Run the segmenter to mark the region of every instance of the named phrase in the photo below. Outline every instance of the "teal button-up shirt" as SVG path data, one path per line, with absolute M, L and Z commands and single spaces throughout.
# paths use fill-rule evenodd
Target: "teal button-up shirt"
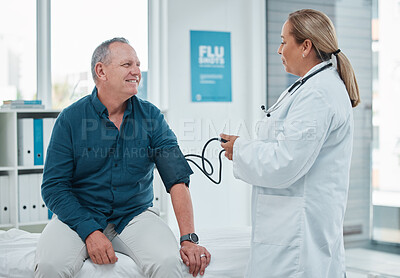
M 62 111 L 56 121 L 48 148 L 44 171 L 42 189 L 42 196 L 48 208 L 57 215 L 60 220 L 75 230 L 84 241 L 90 233 L 96 230 L 104 230 L 108 223 L 116 224 L 115 231 L 120 233 L 131 219 L 152 206 L 153 194 L 153 171 L 156 164 L 167 191 L 175 184 L 180 183 L 189 184 L 189 176 L 193 173 L 178 146 L 176 137 L 169 127 L 159 109 L 150 103 L 134 96 L 128 100 L 120 130 L 109 119 L 107 110 L 97 97 L 96 87 L 92 93 L 76 102 Z

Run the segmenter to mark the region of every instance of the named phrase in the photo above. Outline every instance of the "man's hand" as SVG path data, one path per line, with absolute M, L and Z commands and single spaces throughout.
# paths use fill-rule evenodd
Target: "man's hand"
M 201 246 L 191 242 L 187 241 L 183 241 L 181 244 L 180 254 L 183 261 L 185 265 L 189 266 L 189 273 L 196 277 L 200 273 L 201 276 L 204 275 L 205 268 L 209 265 L 211 258 L 211 254 L 207 250 L 207 249 Z
M 115 254 L 115 252 L 110 241 L 108 239 L 103 233 L 97 230 L 90 234 L 85 240 L 88 253 L 93 263 L 98 264 L 114 264 L 118 259 Z
M 235 140 L 240 136 L 228 135 L 224 134 L 220 134 L 220 137 L 228 141 L 229 142 L 223 143 L 221 143 L 221 147 L 225 149 L 225 156 L 230 160 L 234 159 L 233 158 L 233 147 Z

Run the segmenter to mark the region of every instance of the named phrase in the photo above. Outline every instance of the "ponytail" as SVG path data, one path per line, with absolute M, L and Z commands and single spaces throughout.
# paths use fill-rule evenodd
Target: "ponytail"
M 351 103 L 352 107 L 356 107 L 360 102 L 359 90 L 357 82 L 354 71 L 347 57 L 342 53 L 337 53 L 339 54 L 335 55 L 337 60 L 337 69 L 340 77 L 343 81 L 346 87 Z

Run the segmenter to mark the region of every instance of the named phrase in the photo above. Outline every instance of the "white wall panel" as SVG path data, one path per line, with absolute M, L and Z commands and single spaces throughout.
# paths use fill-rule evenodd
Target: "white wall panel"
M 167 15 L 163 28 L 167 31 L 156 42 L 150 33 L 152 40 L 149 45 L 160 43 L 166 50 L 166 54 L 160 60 L 168 66 L 157 80 L 167 80 L 168 84 L 159 86 L 162 94 L 168 97 L 166 112 L 168 122 L 178 137 L 181 148 L 185 154 L 191 152 L 200 154 L 202 147 L 210 137 L 217 137 L 221 131 L 248 137 L 252 137 L 255 123 L 262 114 L 260 104 L 265 103 L 266 91 L 265 84 L 266 80 L 265 43 L 265 1 L 225 0 L 214 1 L 210 0 L 199 1 L 189 0 L 171 0 L 167 1 L 154 1 L 159 3 L 162 10 L 158 13 Z M 191 101 L 190 62 L 190 30 L 218 31 L 231 32 L 232 102 L 210 102 L 196 103 Z M 232 163 L 224 158 L 223 163 L 223 173 L 221 186 L 212 184 L 195 166 L 191 165 L 195 173 L 191 178 L 190 188 L 194 205 L 195 221 L 196 227 L 221 227 L 244 226 L 250 225 L 250 200 L 251 186 L 233 178 Z M 222 149 L 217 142 L 209 146 L 213 153 L 211 160 L 217 168 L 218 162 L 216 154 Z M 170 206 L 166 216 L 170 225 L 175 225 L 175 216 Z M 158 92 L 149 92 L 154 96 Z

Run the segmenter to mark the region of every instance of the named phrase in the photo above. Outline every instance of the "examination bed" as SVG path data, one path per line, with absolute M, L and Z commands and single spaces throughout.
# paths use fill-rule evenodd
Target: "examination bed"
M 215 229 L 210 229 L 196 230 L 201 240 L 200 243 L 208 249 L 212 255 L 212 259 L 210 264 L 205 273 L 204 278 L 243 278 L 249 256 L 250 248 L 250 227 L 243 228 Z M 16 229 L 12 229 L 8 231 L 0 231 L 0 278 L 28 278 L 33 277 L 34 260 L 36 245 L 38 241 L 40 234 L 36 233 L 30 233 Z M 122 254 L 117 253 L 119 260 L 115 265 L 94 265 L 89 258 L 75 278 L 124 278 L 133 277 L 138 278 L 145 277 L 138 268 L 132 259 Z M 192 277 L 188 272 L 187 268 L 182 262 L 182 267 L 185 274 L 185 278 Z

